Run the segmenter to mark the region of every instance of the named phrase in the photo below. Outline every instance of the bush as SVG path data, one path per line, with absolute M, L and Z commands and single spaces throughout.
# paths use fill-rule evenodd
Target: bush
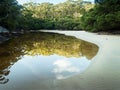
M 95 31 L 93 32 L 98 31 L 111 31 L 120 30 L 120 24 L 119 26 L 120 20 L 120 8 L 117 7 L 120 7 L 120 4 L 118 3 L 117 2 L 115 6 L 115 2 L 113 6 L 111 2 L 110 2 L 111 1 L 113 0 L 111 0 L 109 1 L 108 0 L 108 4 L 107 2 L 101 4 L 97 4 L 94 8 L 95 9 L 92 9 L 84 14 L 81 19 L 81 23 L 82 21 L 81 25 L 83 29 L 90 31 Z

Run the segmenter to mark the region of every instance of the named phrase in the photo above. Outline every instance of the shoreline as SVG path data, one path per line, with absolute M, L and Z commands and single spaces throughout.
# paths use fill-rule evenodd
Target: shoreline
M 18 36 L 22 34 L 26 34 L 22 32 L 16 32 L 11 34 L 9 33 L 0 33 L 0 44 L 3 43 L 11 38 L 15 36 Z M 102 32 L 89 32 L 87 33 L 91 33 L 99 35 L 106 35 L 119 36 L 120 35 L 120 31 L 110 32 L 106 32 L 100 31 Z M 48 31 L 49 33 L 49 31 L 52 32 L 56 31 L 55 32 L 57 31 L 58 33 L 58 31 L 63 32 L 66 30 L 32 30 L 30 31 L 25 32 L 28 33 L 29 32 L 30 33 L 34 32 L 32 33 L 36 32 L 40 32 L 40 31 L 44 32 Z M 80 31 L 76 30 L 76 31 L 71 30 L 67 30 L 65 31 L 78 32 L 88 32 L 86 31 Z
M 95 32 L 99 35 L 120 35 L 120 31 L 110 32 L 106 32 L 102 31 L 100 32 Z

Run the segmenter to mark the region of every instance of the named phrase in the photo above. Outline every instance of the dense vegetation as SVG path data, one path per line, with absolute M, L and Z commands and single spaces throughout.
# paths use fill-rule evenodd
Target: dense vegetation
M 120 1 L 118 0 L 95 0 L 95 5 L 85 1 L 79 0 L 67 0 L 66 2 L 57 4 L 47 3 L 34 3 L 32 2 L 26 3 L 23 5 L 19 5 L 17 1 L 15 0 L 1 0 L 0 3 L 0 26 L 4 27 L 10 30 L 30 30 L 49 29 L 70 30 L 80 30 L 82 29 L 90 31 L 102 31 L 111 30 L 111 31 L 120 29 L 120 24 L 119 26 L 120 20 Z
M 19 26 L 19 23 L 18 21 L 20 14 L 21 16 L 21 12 L 20 9 L 23 8 L 19 5 L 18 4 L 16 0 L 0 0 L 0 26 L 2 26 L 10 30 L 15 29 L 17 29 L 15 28 Z
M 75 1 L 73 0 L 67 0 L 66 2 L 57 4 L 47 3 L 40 3 L 42 4 L 37 3 L 29 2 L 31 3 L 26 3 L 22 6 L 18 4 L 16 0 L 3 0 L 1 1 L 0 2 L 0 26 L 2 26 L 9 29 L 9 30 L 13 30 L 20 29 L 28 30 L 35 29 L 33 30 L 44 29 L 59 29 L 63 30 L 67 29 L 72 30 L 76 30 L 81 29 L 80 22 L 80 18 L 83 14 L 84 13 L 90 9 L 90 8 L 94 6 L 89 2 L 84 1 L 80 0 Z
M 120 5 L 120 0 L 96 0 L 96 4 L 95 7 L 83 15 L 81 21 L 82 21 L 81 25 L 83 29 L 91 31 L 113 31 L 111 32 L 118 30 L 120 30 L 120 7 L 119 9 Z

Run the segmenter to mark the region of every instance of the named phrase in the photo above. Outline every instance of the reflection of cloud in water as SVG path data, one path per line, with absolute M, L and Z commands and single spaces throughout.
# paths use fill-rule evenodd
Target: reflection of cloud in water
M 65 76 L 61 74 L 59 74 L 55 76 L 57 77 L 55 78 L 60 79 L 64 79 L 68 77 L 69 76 Z
M 54 66 L 55 65 L 58 67 L 54 69 L 54 72 L 57 73 L 68 72 L 72 72 L 70 73 L 75 72 L 79 72 L 80 71 L 78 67 L 77 69 L 74 65 L 73 67 L 72 64 L 70 61 L 64 60 L 56 60 L 58 61 L 54 62 Z
M 69 76 L 64 74 L 66 73 L 64 72 L 68 73 L 76 73 L 80 72 L 80 69 L 72 65 L 72 63 L 70 61 L 62 59 L 63 60 L 58 60 L 54 62 L 54 65 L 57 67 L 53 69 L 53 71 L 56 75 L 56 78 L 59 79 L 63 79 Z M 69 74 L 69 75 L 70 75 L 71 74 Z
M 53 64 L 54 66 L 54 67 L 52 71 L 55 75 L 56 79 L 64 79 L 70 77 L 74 75 L 82 72 L 87 68 L 89 67 L 87 66 L 89 66 L 91 61 L 89 60 L 85 57 L 82 57 L 78 58 L 66 58 L 55 60 Z

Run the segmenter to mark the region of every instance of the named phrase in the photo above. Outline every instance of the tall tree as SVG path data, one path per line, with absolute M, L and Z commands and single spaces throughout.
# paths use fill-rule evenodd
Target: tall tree
M 17 23 L 17 18 L 20 14 L 20 12 L 21 6 L 17 4 L 19 3 L 15 0 L 0 0 L 0 26 L 7 27 L 5 28 L 11 29 L 15 29 L 17 25 L 18 21 Z
M 113 32 L 117 30 L 120 30 L 120 24 L 119 26 L 120 20 L 120 7 L 119 9 L 120 5 L 120 0 L 97 0 L 95 1 L 99 3 L 97 4 L 96 4 L 94 8 L 89 11 L 83 16 L 81 20 L 83 29 L 85 29 L 91 31 L 109 31 Z

